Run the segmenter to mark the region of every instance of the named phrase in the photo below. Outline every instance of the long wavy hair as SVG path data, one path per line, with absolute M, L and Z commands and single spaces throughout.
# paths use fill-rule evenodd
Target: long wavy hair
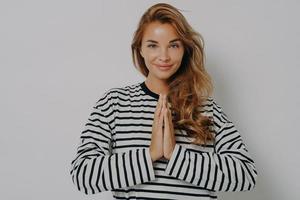
M 213 123 L 212 118 L 201 114 L 201 109 L 198 109 L 213 92 L 213 86 L 211 78 L 205 69 L 204 64 L 205 60 L 204 49 L 204 44 L 203 37 L 191 27 L 183 15 L 174 6 L 164 3 L 159 3 L 148 8 L 139 21 L 137 29 L 133 36 L 131 47 L 134 66 L 147 78 L 149 71 L 146 66 L 143 58 L 140 53 L 142 40 L 145 28 L 152 22 L 168 23 L 175 29 L 178 36 L 182 41 L 184 48 L 184 53 L 180 67 L 167 81 L 169 88 L 167 99 L 171 106 L 173 126 L 177 129 L 182 129 L 186 131 L 187 135 L 193 138 L 192 144 L 207 144 L 207 142 L 215 140 L 212 127 Z

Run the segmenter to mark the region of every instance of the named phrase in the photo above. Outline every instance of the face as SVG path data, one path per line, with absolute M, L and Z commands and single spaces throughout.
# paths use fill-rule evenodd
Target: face
M 141 55 L 144 59 L 146 66 L 149 71 L 148 78 L 152 81 L 162 80 L 166 80 L 170 77 L 177 71 L 181 64 L 182 58 L 184 53 L 184 49 L 182 41 L 179 38 L 174 28 L 169 24 L 163 24 L 159 22 L 152 22 L 145 29 L 143 37 L 140 51 Z

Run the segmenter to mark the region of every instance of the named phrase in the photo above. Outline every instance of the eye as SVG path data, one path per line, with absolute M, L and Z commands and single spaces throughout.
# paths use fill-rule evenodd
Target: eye
M 153 44 L 150 44 L 146 47 L 153 48 L 157 46 Z
M 179 48 L 179 45 L 177 44 L 172 44 L 171 47 L 174 48 Z

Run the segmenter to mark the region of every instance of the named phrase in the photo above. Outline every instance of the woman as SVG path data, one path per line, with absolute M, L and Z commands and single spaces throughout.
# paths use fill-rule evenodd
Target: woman
M 147 78 L 143 82 L 119 88 L 113 88 L 105 92 L 96 103 L 81 135 L 76 156 L 72 162 L 71 172 L 72 180 L 79 190 L 87 194 L 91 194 L 111 190 L 115 199 L 217 199 L 216 191 L 240 191 L 251 190 L 255 186 L 257 174 L 254 163 L 238 131 L 220 107 L 211 96 L 213 88 L 210 77 L 204 67 L 203 41 L 199 33 L 193 30 L 184 17 L 175 7 L 164 3 L 159 3 L 149 8 L 142 17 L 133 38 L 132 45 L 132 53 L 134 65 Z

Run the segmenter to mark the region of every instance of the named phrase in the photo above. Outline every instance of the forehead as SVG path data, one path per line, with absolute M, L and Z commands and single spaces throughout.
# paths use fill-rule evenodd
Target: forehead
M 178 38 L 178 33 L 177 35 L 176 31 L 171 24 L 165 23 L 163 24 L 159 22 L 153 22 L 149 24 L 145 28 L 143 36 L 143 41 L 145 41 L 149 39 L 157 41 L 172 40 L 176 38 Z

